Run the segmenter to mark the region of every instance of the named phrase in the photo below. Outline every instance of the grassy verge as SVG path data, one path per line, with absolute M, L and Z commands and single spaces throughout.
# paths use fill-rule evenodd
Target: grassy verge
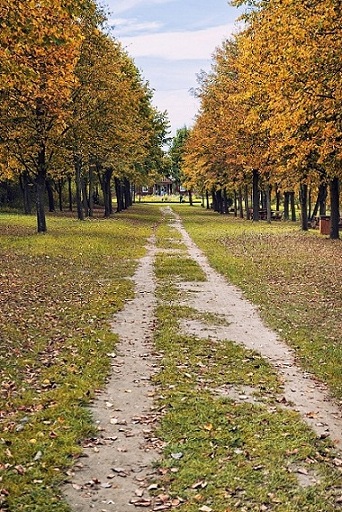
M 324 441 L 318 440 L 297 414 L 281 407 L 277 400 L 280 383 L 272 367 L 256 353 L 238 346 L 228 340 L 221 342 L 183 335 L 179 322 L 181 318 L 196 319 L 200 313 L 178 303 L 185 298 L 175 284 L 186 276 L 186 281 L 203 281 L 201 270 L 186 275 L 187 260 L 184 252 L 170 271 L 161 257 L 155 261 L 158 278 L 158 327 L 155 339 L 159 351 L 163 354 L 162 369 L 155 379 L 160 391 L 160 407 L 162 414 L 159 435 L 167 443 L 160 466 L 163 490 L 171 496 L 175 503 L 182 503 L 181 511 L 188 512 L 270 511 L 283 512 L 331 512 L 337 510 L 340 491 L 340 473 L 334 465 L 332 452 Z M 219 392 L 228 385 L 242 394 L 245 389 L 253 389 L 258 399 L 252 403 L 234 398 Z M 205 321 L 217 323 L 215 318 L 204 318 Z M 158 244 L 163 246 L 162 235 Z M 191 220 L 194 226 L 196 218 Z
M 0 216 L 1 258 L 0 283 L 0 374 L 1 378 L 0 493 L 0 510 L 39 512 L 64 512 L 70 509 L 59 496 L 58 485 L 63 479 L 63 470 L 81 454 L 80 440 L 94 433 L 89 411 L 84 406 L 90 402 L 97 389 L 104 385 L 110 366 L 110 354 L 114 349 L 117 339 L 110 330 L 109 319 L 133 293 L 132 284 L 128 277 L 132 275 L 137 261 L 144 253 L 144 244 L 159 216 L 158 211 L 142 205 L 111 220 L 95 220 L 81 223 L 72 219 L 52 217 L 48 219 L 49 233 L 43 236 L 35 234 L 35 218 L 4 214 Z
M 232 282 L 243 289 L 247 297 L 260 306 L 263 317 L 295 349 L 303 367 L 307 369 L 326 382 L 335 396 L 342 401 L 342 341 L 341 337 L 342 325 L 342 241 L 330 241 L 316 232 L 302 233 L 297 225 L 280 222 L 269 225 L 264 222 L 254 223 L 240 220 L 206 211 L 199 207 L 178 206 L 174 208 L 182 217 L 186 228 L 196 243 L 207 255 L 212 265 Z

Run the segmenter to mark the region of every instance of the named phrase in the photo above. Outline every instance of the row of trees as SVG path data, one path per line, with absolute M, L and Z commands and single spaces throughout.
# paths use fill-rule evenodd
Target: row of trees
M 235 193 L 242 204 L 247 202 L 249 189 L 253 188 L 253 218 L 258 221 L 260 197 L 264 197 L 270 219 L 270 191 L 281 192 L 288 198 L 296 194 L 300 199 L 302 229 L 308 229 L 308 193 L 317 193 L 317 202 L 312 214 L 324 213 L 326 195 L 330 198 L 331 222 L 331 238 L 339 238 L 339 183 L 342 177 L 342 90 L 341 86 L 342 46 L 342 3 L 338 0 L 249 0 L 243 28 L 234 38 L 225 41 L 215 52 L 211 73 L 200 75 L 197 92 L 202 105 L 188 139 L 182 167 L 189 188 L 195 187 L 203 191 L 218 192 L 223 195 Z M 240 5 L 245 2 L 234 0 L 235 4 Z
M 145 183 L 147 173 L 159 170 L 164 160 L 163 146 L 168 128 L 166 115 L 156 110 L 152 103 L 152 92 L 141 76 L 133 61 L 118 42 L 104 31 L 105 16 L 93 0 L 17 0 L 2 0 L 0 8 L 0 181 L 20 181 L 25 201 L 25 209 L 29 211 L 30 187 L 34 186 L 36 193 L 37 219 L 38 232 L 46 232 L 45 195 L 54 188 L 61 194 L 64 184 L 74 184 L 79 219 L 92 213 L 96 187 L 102 190 L 106 216 L 111 214 L 112 208 L 111 190 L 114 178 L 119 208 L 129 205 L 130 181 Z

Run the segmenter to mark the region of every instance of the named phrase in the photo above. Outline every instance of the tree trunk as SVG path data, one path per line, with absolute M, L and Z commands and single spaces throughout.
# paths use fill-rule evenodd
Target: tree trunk
M 189 205 L 192 206 L 193 206 L 193 194 L 191 188 L 188 192 L 189 196 Z
M 112 205 L 111 184 L 111 180 L 113 173 L 113 168 L 106 168 L 102 175 L 102 186 L 104 201 L 104 209 L 105 207 L 104 215 L 107 219 L 112 213 Z
M 31 202 L 29 184 L 29 176 L 26 170 L 24 172 L 20 174 L 20 186 L 22 193 L 23 197 L 24 213 L 28 215 L 29 214 L 31 214 Z
M 131 189 L 130 181 L 126 178 L 124 178 L 124 189 L 126 208 L 132 206 L 132 202 Z
M 122 188 L 121 184 L 121 180 L 117 177 L 115 177 L 114 180 L 115 184 L 115 188 L 117 200 L 117 212 L 121 212 L 122 211 L 124 207 L 123 202 Z
M 58 197 L 59 210 L 62 212 L 63 210 L 63 198 L 62 196 L 64 184 L 64 180 L 61 178 L 59 178 L 56 185 Z
M 253 170 L 253 220 L 257 222 L 258 220 L 259 222 L 259 174 L 258 170 Z
M 208 189 L 207 191 L 206 189 L 206 209 L 210 209 L 209 193 Z
M 248 187 L 246 184 L 245 189 L 245 201 L 246 219 L 249 220 L 251 219 L 251 217 L 249 205 L 249 194 Z
M 267 221 L 269 223 L 271 223 L 271 191 L 270 187 L 268 183 L 266 183 L 265 188 L 265 199 L 266 203 Z
M 73 211 L 72 188 L 72 179 L 71 175 L 68 175 L 68 193 L 69 211 L 71 212 Z
M 234 190 L 234 216 L 237 217 L 238 213 L 238 194 L 236 190 Z
M 89 217 L 93 217 L 94 213 L 94 167 L 91 163 L 89 166 L 89 182 L 88 195 L 88 206 L 89 204 L 88 213 Z
M 77 155 L 74 155 L 75 176 L 76 188 L 76 199 L 77 211 L 78 219 L 83 221 L 85 217 L 84 214 L 83 206 L 82 201 L 82 189 L 81 176 L 82 164 L 81 157 Z
M 291 220 L 292 222 L 296 222 L 296 217 L 295 200 L 295 194 L 294 192 L 290 192 L 289 195 L 291 211 Z
M 276 191 L 276 211 L 279 212 L 280 210 L 280 192 L 279 192 L 277 184 L 275 185 Z
M 317 216 L 319 209 L 320 211 L 320 215 L 324 215 L 326 214 L 326 210 L 325 206 L 327 194 L 327 188 L 326 184 L 322 183 L 321 183 L 319 187 L 319 189 L 317 199 L 314 208 L 310 217 L 310 220 L 313 221 L 313 219 Z M 321 213 L 321 209 L 323 209 L 324 213 Z
M 239 216 L 242 220 L 244 218 L 243 205 L 243 198 L 242 189 L 240 186 L 238 192 L 238 198 L 239 212 Z
M 52 185 L 51 179 L 47 178 L 46 181 L 46 188 L 48 197 L 49 211 L 50 212 L 55 212 L 55 204 Z
M 336 176 L 330 183 L 330 198 L 331 218 L 331 222 L 330 239 L 339 239 L 339 222 L 340 218 L 339 201 L 339 180 Z
M 303 231 L 307 231 L 308 229 L 308 188 L 307 184 L 302 184 L 300 188 L 300 193 L 301 215 L 301 226 Z
M 289 212 L 290 198 L 290 194 L 289 192 L 285 192 L 284 195 L 284 220 L 287 221 L 289 220 Z
M 45 150 L 45 146 L 42 146 L 38 154 L 38 171 L 36 177 L 36 201 L 37 223 L 37 229 L 38 233 L 44 233 L 47 231 L 46 220 L 44 205 L 45 186 L 46 178 L 46 171 Z

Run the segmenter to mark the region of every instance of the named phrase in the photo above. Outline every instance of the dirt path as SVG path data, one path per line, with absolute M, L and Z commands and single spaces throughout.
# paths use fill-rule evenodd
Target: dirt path
M 156 304 L 153 265 L 156 252 L 154 238 L 150 239 L 146 256 L 142 260 L 133 278 L 136 288 L 135 298 L 114 318 L 113 329 L 120 337 L 117 353 L 112 355 L 113 373 L 106 390 L 99 395 L 93 406 L 93 416 L 99 427 L 99 437 L 87 442 L 84 451 L 84 457 L 70 476 L 70 482 L 63 491 L 74 512 L 128 512 L 141 507 L 148 511 L 157 510 L 161 503 L 149 496 L 148 489 L 155 476 L 153 462 L 159 458 L 160 442 L 153 438 L 153 424 L 156 419 L 153 409 L 153 389 L 150 382 L 151 377 L 158 365 L 158 357 L 153 350 L 152 342 L 154 319 L 154 309 Z M 329 400 L 327 389 L 296 366 L 293 353 L 276 335 L 262 324 L 256 308 L 243 298 L 240 291 L 226 282 L 208 263 L 207 259 L 193 242 L 183 227 L 180 218 L 168 207 L 163 210 L 171 218 L 170 222 L 181 234 L 189 255 L 201 266 L 207 277 L 207 281 L 199 283 L 179 283 L 185 295 L 182 303 L 201 311 L 218 314 L 226 319 L 229 325 L 208 325 L 194 320 L 183 322 L 183 330 L 199 337 L 209 337 L 215 340 L 228 339 L 257 351 L 272 363 L 281 376 L 284 386 L 284 405 L 298 411 L 319 437 L 331 437 L 342 452 L 342 411 Z M 234 390 L 226 390 L 230 394 L 234 399 Z

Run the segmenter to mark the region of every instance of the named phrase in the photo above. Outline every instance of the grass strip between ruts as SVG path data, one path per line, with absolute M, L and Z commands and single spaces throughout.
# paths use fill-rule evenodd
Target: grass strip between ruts
M 82 452 L 81 440 L 96 432 L 87 406 L 98 389 L 104 386 L 110 367 L 110 354 L 116 345 L 117 337 L 110 330 L 110 321 L 113 315 L 133 293 L 131 277 L 138 259 L 144 254 L 146 240 L 160 217 L 158 210 L 141 205 L 138 209 L 134 209 L 110 220 L 96 220 L 81 222 L 72 219 L 51 216 L 48 220 L 49 230 L 45 235 L 34 234 L 35 218 L 16 215 L 0 215 L 1 254 L 0 289 L 0 337 L 1 413 L 0 458 L 0 509 L 13 512 L 67 512 L 69 508 L 60 495 L 58 487 L 65 477 L 64 471 Z
M 282 408 L 277 398 L 281 386 L 273 369 L 261 356 L 229 341 L 215 342 L 209 339 L 183 335 L 179 322 L 181 318 L 198 318 L 199 313 L 179 304 L 185 298 L 176 285 L 186 274 L 188 256 L 184 252 L 172 266 L 164 264 L 165 256 L 156 260 L 159 305 L 157 311 L 158 327 L 155 339 L 158 350 L 163 354 L 162 369 L 155 379 L 159 392 L 159 405 L 162 412 L 159 434 L 166 446 L 160 468 L 164 490 L 182 503 L 183 512 L 211 511 L 216 512 L 242 511 L 311 512 L 331 512 L 337 510 L 341 490 L 340 481 L 341 475 L 333 460 L 334 453 L 326 442 L 318 440 L 296 412 Z M 255 403 L 239 401 L 217 393 L 219 388 L 228 384 L 238 389 L 253 388 L 258 398 Z M 203 280 L 203 274 L 199 266 L 196 274 L 193 262 L 191 275 L 185 278 L 189 281 Z M 305 484 L 301 478 L 301 474 L 308 478 Z M 175 258 L 171 253 L 167 258 Z

